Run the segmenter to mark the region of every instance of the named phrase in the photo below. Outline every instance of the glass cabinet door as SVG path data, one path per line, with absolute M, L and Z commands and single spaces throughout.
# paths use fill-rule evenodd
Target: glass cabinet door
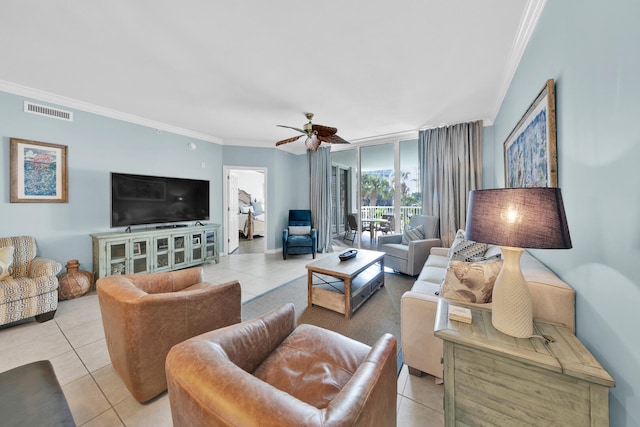
M 204 249 L 205 233 L 201 232 L 191 233 L 191 262 L 204 261 L 205 253 Z
M 213 230 L 205 231 L 205 258 L 208 259 L 214 258 L 217 254 L 216 239 L 215 233 Z
M 155 259 L 156 267 L 156 271 L 168 270 L 170 268 L 169 249 L 169 237 L 157 237 L 153 239 L 156 253 Z
M 128 241 L 116 241 L 107 243 L 107 259 L 109 267 L 108 275 L 117 275 L 128 274 L 127 265 Z
M 132 273 L 142 273 L 150 271 L 150 265 L 148 246 L 148 239 L 142 239 L 138 240 L 134 240 L 132 243 L 132 254 L 131 258 L 132 262 Z
M 172 262 L 174 267 L 180 266 L 187 263 L 186 241 L 187 235 L 172 235 L 173 251 L 173 258 Z

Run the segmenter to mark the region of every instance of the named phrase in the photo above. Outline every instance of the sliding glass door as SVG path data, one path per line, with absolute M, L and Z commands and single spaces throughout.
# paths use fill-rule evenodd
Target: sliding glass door
M 377 245 L 376 241 L 379 234 L 393 232 L 396 217 L 395 206 L 396 195 L 394 182 L 395 158 L 395 147 L 393 143 L 365 146 L 360 149 L 361 170 L 360 179 L 360 218 L 363 230 L 361 241 L 361 247 L 375 249 Z
M 419 172 L 420 171 L 418 157 L 418 140 L 411 140 L 409 141 L 401 141 L 399 144 L 399 155 L 400 159 L 399 170 L 397 185 L 399 189 L 399 204 L 398 209 L 400 218 L 398 231 L 401 232 L 408 223 L 410 217 L 417 214 L 421 214 L 422 210 L 422 193 Z
M 357 154 L 356 149 L 351 149 L 334 152 L 332 153 L 332 232 L 335 238 L 348 230 L 347 215 L 357 211 Z
M 332 229 L 334 238 L 343 238 L 348 231 L 349 241 L 352 234 L 347 219 L 348 214 L 354 214 L 358 221 L 357 228 L 357 238 L 353 242 L 353 246 L 372 249 L 377 248 L 377 239 L 381 234 L 401 233 L 412 215 L 421 214 L 422 196 L 420 185 L 417 139 L 406 141 L 396 141 L 358 147 L 332 152 Z

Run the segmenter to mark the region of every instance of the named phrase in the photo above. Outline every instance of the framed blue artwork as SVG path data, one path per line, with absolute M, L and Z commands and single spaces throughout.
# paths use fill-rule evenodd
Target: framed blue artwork
M 10 203 L 68 203 L 68 196 L 67 146 L 48 143 L 11 138 L 10 143 Z
M 557 187 L 557 161 L 556 138 L 555 101 L 554 79 L 549 79 L 533 102 L 512 131 L 504 143 L 505 188 L 548 187 Z

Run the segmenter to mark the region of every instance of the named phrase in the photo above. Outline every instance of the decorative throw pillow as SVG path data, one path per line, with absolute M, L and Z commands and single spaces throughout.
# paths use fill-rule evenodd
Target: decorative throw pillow
M 459 229 L 456 234 L 452 243 L 449 249 L 448 254 L 450 259 L 453 254 L 454 248 L 455 248 L 463 242 L 465 241 L 465 231 L 461 229 Z
M 502 260 L 502 255 L 503 254 L 499 253 L 498 254 L 487 256 L 472 257 L 468 260 L 466 261 L 471 262 L 478 262 L 493 261 L 497 261 Z
M 257 216 L 263 213 L 264 213 L 264 208 L 263 210 L 262 204 L 256 202 L 252 202 L 251 205 L 254 215 Z
M 448 267 L 445 279 L 443 282 L 441 294 L 444 298 L 465 302 L 478 303 L 488 303 L 492 301 L 492 293 L 494 284 L 502 266 L 502 261 L 480 262 L 473 262 L 451 261 Z
M 412 229 L 407 227 L 404 230 L 402 238 L 402 244 L 409 245 L 410 241 L 420 240 L 424 240 L 424 228 L 422 224 Z
M 449 257 L 451 261 L 472 261 L 472 258 L 477 257 L 483 257 L 488 248 L 488 244 L 484 243 L 481 243 L 465 239 L 464 230 L 460 229 L 456 234 L 454 241 L 449 251 Z
M 4 279 L 10 275 L 9 270 L 13 262 L 14 246 L 7 246 L 0 248 L 0 280 Z
M 292 235 L 307 235 L 311 234 L 311 226 L 289 226 L 289 234 Z

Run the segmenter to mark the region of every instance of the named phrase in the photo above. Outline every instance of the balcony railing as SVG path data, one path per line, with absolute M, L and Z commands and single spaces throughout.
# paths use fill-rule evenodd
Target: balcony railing
M 361 219 L 368 218 L 372 218 L 381 219 L 385 215 L 396 215 L 396 219 L 399 217 L 394 212 L 393 206 L 361 206 Z M 396 220 L 396 227 L 400 226 L 400 229 L 396 231 L 401 232 L 404 230 L 404 226 L 408 224 L 410 216 L 421 214 L 421 206 L 401 206 L 400 209 L 399 222 Z

